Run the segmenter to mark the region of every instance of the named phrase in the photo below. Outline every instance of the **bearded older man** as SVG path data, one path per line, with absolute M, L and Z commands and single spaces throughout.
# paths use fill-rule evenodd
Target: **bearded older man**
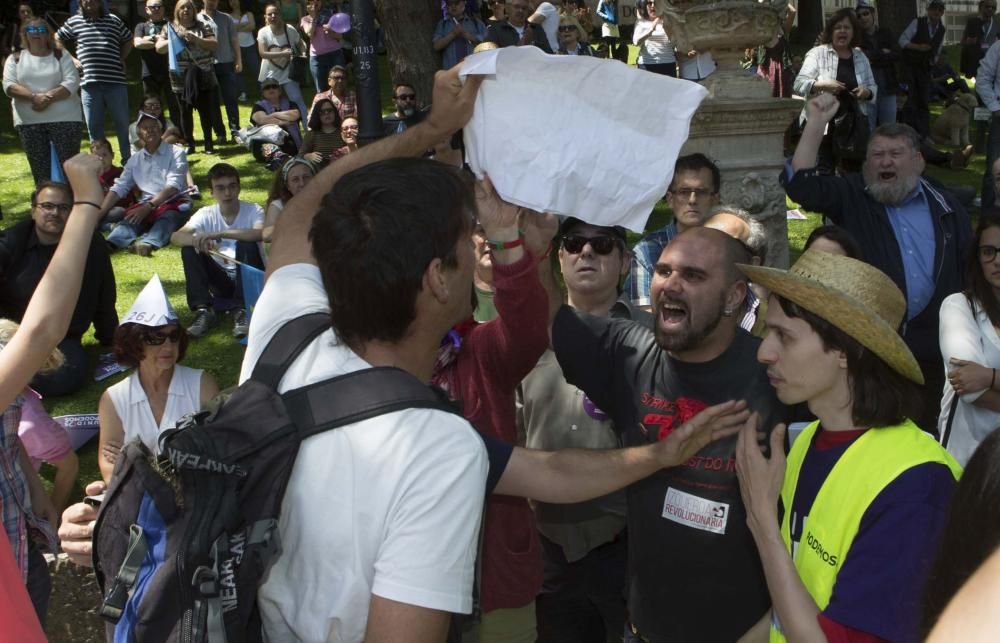
M 815 172 L 816 154 L 826 126 L 838 110 L 838 101 L 831 95 L 820 95 L 807 105 L 808 120 L 798 147 L 782 178 L 789 197 L 807 209 L 817 211 L 852 234 L 861 244 L 865 260 L 887 274 L 906 295 L 907 309 L 901 332 L 905 341 L 920 365 L 924 378 L 924 412 L 914 419 L 926 431 L 935 433 L 935 416 L 943 385 L 944 369 L 938 343 L 938 313 L 942 299 L 963 288 L 965 252 L 970 241 L 971 227 L 969 216 L 951 193 L 921 175 L 926 165 L 919 151 L 920 137 L 907 125 L 889 124 L 876 128 L 870 139 L 862 175 L 820 176 Z

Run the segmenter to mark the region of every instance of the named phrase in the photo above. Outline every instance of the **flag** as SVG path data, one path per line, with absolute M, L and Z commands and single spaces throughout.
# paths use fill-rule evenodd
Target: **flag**
M 180 74 L 177 58 L 180 53 L 185 49 L 185 44 L 181 40 L 172 26 L 170 22 L 167 23 L 168 41 L 168 61 L 169 71 L 176 74 Z
M 240 277 L 241 277 L 244 300 L 248 320 L 252 317 L 252 313 L 258 299 L 264 287 L 265 275 L 264 271 L 254 267 L 242 263 L 237 267 L 241 272 Z M 239 343 L 246 344 L 247 338 L 243 338 Z
M 50 140 L 50 180 L 56 182 L 68 184 L 68 181 L 63 171 L 54 143 Z

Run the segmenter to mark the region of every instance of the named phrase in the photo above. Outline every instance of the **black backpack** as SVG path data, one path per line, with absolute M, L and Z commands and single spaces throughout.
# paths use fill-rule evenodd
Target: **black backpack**
M 115 626 L 115 640 L 209 642 L 262 641 L 261 620 L 255 596 L 269 565 L 281 551 L 277 528 L 283 495 L 302 440 L 328 430 L 401 409 L 430 408 L 458 412 L 440 390 L 429 387 L 401 369 L 382 367 L 362 370 L 279 394 L 275 392 L 282 376 L 301 351 L 331 325 L 328 314 L 304 315 L 285 324 L 268 343 L 250 377 L 216 408 L 182 418 L 175 428 L 161 435 L 159 458 L 138 441 L 130 442 L 120 454 L 94 530 L 94 569 L 104 597 L 101 614 Z

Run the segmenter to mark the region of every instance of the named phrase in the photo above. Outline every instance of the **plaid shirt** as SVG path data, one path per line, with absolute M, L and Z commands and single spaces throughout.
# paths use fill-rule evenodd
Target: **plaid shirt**
M 634 246 L 630 263 L 630 270 L 624 285 L 624 292 L 633 306 L 651 306 L 650 291 L 652 278 L 655 271 L 655 266 L 664 248 L 678 233 L 676 224 L 672 222 L 666 226 L 645 236 Z
M 22 447 L 18 435 L 21 413 L 24 397 L 20 394 L 11 405 L 3 412 L 2 421 L 3 425 L 0 434 L 0 517 L 25 582 L 27 582 L 29 529 L 38 533 L 46 541 L 53 552 L 58 551 L 58 543 L 52 526 L 46 521 L 37 519 L 33 514 L 26 475 L 20 466 L 19 453 Z
M 316 94 L 310 107 L 310 115 L 317 102 L 323 99 L 328 99 L 333 103 L 339 114 L 342 120 L 349 117 L 353 118 L 357 118 L 357 100 L 355 91 L 349 91 L 343 100 L 338 99 L 332 92 L 332 90 L 327 90 Z M 306 121 L 309 120 L 307 116 Z
M 651 306 L 650 290 L 656 264 L 665 246 L 678 235 L 675 222 L 670 224 L 643 237 L 633 248 L 629 274 L 626 279 L 623 291 L 633 306 Z M 755 324 L 760 301 L 752 290 L 747 288 L 746 311 L 739 324 L 746 332 L 751 332 Z

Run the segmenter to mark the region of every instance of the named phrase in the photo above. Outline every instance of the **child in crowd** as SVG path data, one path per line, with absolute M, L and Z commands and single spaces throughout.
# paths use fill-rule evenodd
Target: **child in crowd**
M 110 142 L 105 139 L 95 139 L 91 144 L 91 153 L 99 157 L 102 162 L 102 169 L 99 180 L 105 195 L 123 171 L 123 167 L 114 165 L 114 152 Z M 101 228 L 106 231 L 123 218 L 126 209 L 135 203 L 135 195 L 131 192 L 129 195 L 121 199 L 105 216 L 101 223 Z

